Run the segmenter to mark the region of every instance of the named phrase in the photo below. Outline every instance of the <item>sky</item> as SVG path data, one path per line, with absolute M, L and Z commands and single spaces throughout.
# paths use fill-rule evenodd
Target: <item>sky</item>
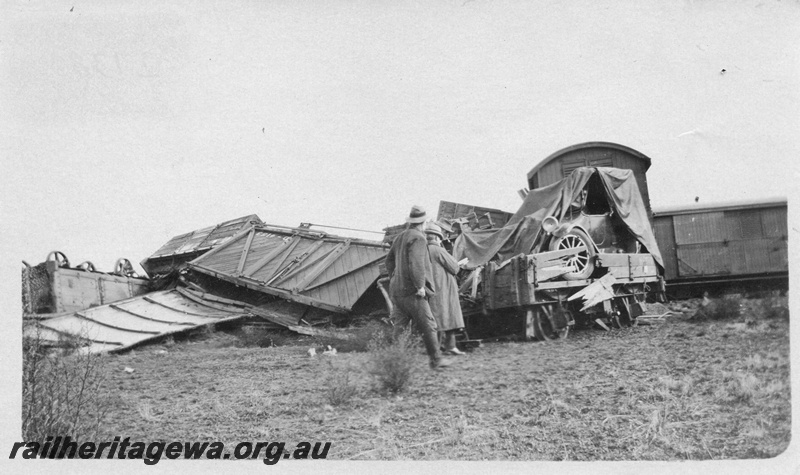
M 440 199 L 515 212 L 521 202 L 516 191 L 526 185 L 526 173 L 545 157 L 562 148 L 586 141 L 609 141 L 632 147 L 653 159 L 648 175 L 652 207 L 690 204 L 789 196 L 798 177 L 800 114 L 800 4 L 796 1 L 460 1 L 433 2 L 385 1 L 5 2 L 0 19 L 0 152 L 3 158 L 2 224 L 7 231 L 1 250 L 16 276 L 23 259 L 34 266 L 54 250 L 63 251 L 74 264 L 90 259 L 100 271 L 110 271 L 118 257 L 139 263 L 175 235 L 254 213 L 267 223 L 294 226 L 304 222 L 378 231 L 403 222 L 413 204 L 424 206 L 435 217 Z

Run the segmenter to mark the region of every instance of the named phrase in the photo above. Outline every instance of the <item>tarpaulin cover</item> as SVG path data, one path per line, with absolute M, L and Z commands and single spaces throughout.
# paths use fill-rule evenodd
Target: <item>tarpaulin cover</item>
M 502 229 L 463 231 L 454 244 L 453 254 L 458 261 L 465 257 L 469 259 L 468 267 L 473 268 L 484 264 L 496 257 L 502 261 L 519 254 L 529 254 L 544 251 L 543 244 L 542 221 L 549 216 L 553 216 L 562 222 L 570 207 L 580 196 L 582 191 L 593 174 L 597 173 L 601 179 L 610 205 L 632 233 L 663 269 L 663 261 L 659 251 L 633 171 L 607 167 L 581 167 L 565 178 L 551 185 L 531 191 L 519 209 Z

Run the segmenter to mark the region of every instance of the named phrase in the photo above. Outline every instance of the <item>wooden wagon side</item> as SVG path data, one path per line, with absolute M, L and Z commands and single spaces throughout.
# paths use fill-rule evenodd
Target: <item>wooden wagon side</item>
M 584 249 L 575 248 L 526 255 L 520 254 L 501 263 L 490 262 L 483 269 L 481 275 L 483 309 L 488 312 L 513 312 L 524 319 L 521 330 L 528 339 L 543 340 L 565 336 L 571 326 L 577 322 L 585 322 L 600 319 L 602 324 L 621 326 L 633 322 L 649 291 L 663 295 L 664 283 L 655 260 L 651 254 L 599 254 L 594 257 L 597 277 L 583 280 L 562 280 L 561 276 L 573 270 L 566 263 L 569 257 Z

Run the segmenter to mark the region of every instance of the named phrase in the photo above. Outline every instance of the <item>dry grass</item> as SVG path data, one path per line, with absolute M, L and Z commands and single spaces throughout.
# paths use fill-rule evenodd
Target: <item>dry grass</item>
M 490 343 L 457 360 L 454 368 L 430 372 L 422 348 L 407 354 L 415 372 L 402 393 L 374 391 L 373 358 L 369 352 L 340 353 L 329 361 L 306 356 L 307 345 L 255 348 L 217 345 L 227 337 L 219 332 L 205 341 L 176 342 L 165 356 L 155 354 L 162 346 L 143 347 L 133 353 L 105 358 L 115 405 L 105 428 L 111 436 L 121 434 L 140 440 L 220 440 L 230 445 L 245 440 L 332 440 L 329 458 L 383 460 L 694 460 L 774 457 L 785 449 L 791 437 L 788 322 L 777 318 L 757 330 L 744 326 L 730 327 L 730 320 L 687 321 L 677 316 L 660 324 L 613 331 L 575 331 L 567 340 L 548 343 Z M 338 405 L 331 401 L 331 387 L 356 389 Z M 762 302 L 744 301 L 745 317 Z M 133 374 L 121 370 L 126 366 L 137 369 Z M 337 379 L 335 372 L 347 373 L 347 378 Z

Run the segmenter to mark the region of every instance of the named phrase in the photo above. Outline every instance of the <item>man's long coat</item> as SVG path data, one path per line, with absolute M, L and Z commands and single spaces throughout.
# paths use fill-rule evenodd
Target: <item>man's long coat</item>
M 459 268 L 457 261 L 441 246 L 434 244 L 428 244 L 428 250 L 430 255 L 435 293 L 429 300 L 430 307 L 436 319 L 439 331 L 458 329 L 464 327 L 463 317 L 458 296 L 458 286 L 456 278 Z

